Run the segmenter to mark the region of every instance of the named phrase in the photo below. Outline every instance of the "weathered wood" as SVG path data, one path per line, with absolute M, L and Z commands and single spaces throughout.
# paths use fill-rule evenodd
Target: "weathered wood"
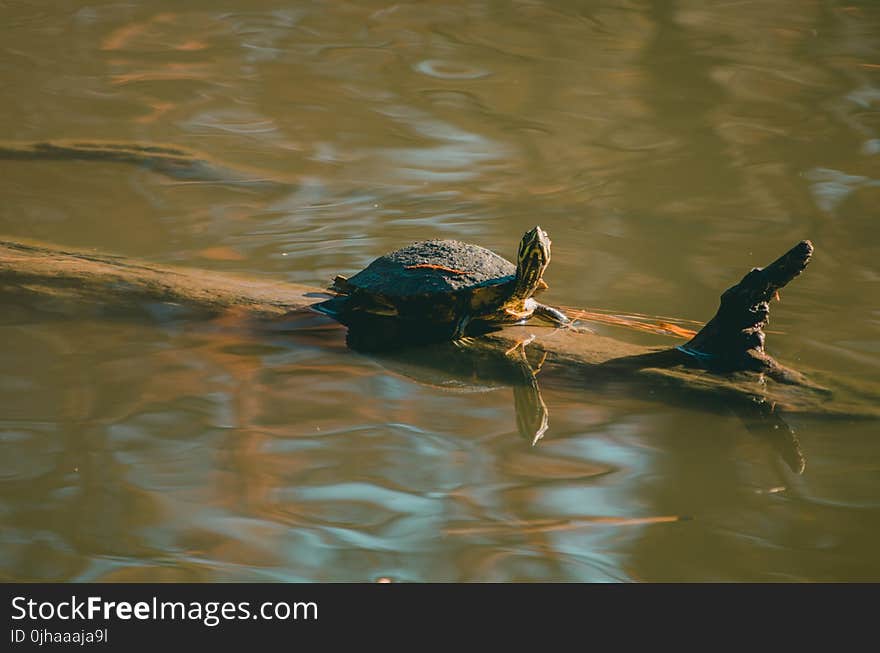
M 325 297 L 323 290 L 154 265 L 105 255 L 59 250 L 50 246 L 8 241 L 0 261 L 8 291 L 49 296 L 57 300 L 76 300 L 111 306 L 116 311 L 143 308 L 146 301 L 182 306 L 193 313 L 212 315 L 234 308 L 243 314 L 265 318 L 305 308 Z M 694 338 L 681 348 L 658 352 L 597 336 L 582 338 L 568 332 L 549 333 L 542 329 L 534 347 L 547 353 L 551 361 L 575 367 L 583 365 L 612 367 L 618 376 L 625 369 L 638 370 L 653 366 L 665 369 L 679 367 L 691 369 L 710 368 L 716 371 L 746 370 L 766 374 L 777 381 L 808 387 L 812 386 L 804 376 L 779 364 L 764 351 L 764 332 L 772 296 L 806 267 L 814 250 L 808 241 L 801 242 L 766 268 L 753 270 L 724 294 L 717 314 Z M 140 166 L 176 179 L 283 186 L 292 184 L 261 172 L 231 167 L 204 154 L 174 145 L 130 142 L 61 140 L 40 142 L 0 142 L 0 159 L 19 161 L 90 161 Z M 499 347 L 510 347 L 524 337 L 522 328 L 508 328 L 487 337 Z
M 128 311 L 138 315 L 155 303 L 181 308 L 190 319 L 210 318 L 232 312 L 258 325 L 281 324 L 287 314 L 312 310 L 310 306 L 331 296 L 323 289 L 277 281 L 244 277 L 226 273 L 168 266 L 126 258 L 18 240 L 0 239 L 0 302 L 26 301 L 34 306 L 77 315 L 91 307 L 107 307 L 117 314 Z M 528 350 L 547 355 L 540 383 L 568 388 L 588 387 L 595 389 L 606 383 L 648 383 L 654 389 L 671 388 L 676 394 L 686 390 L 686 396 L 754 401 L 756 397 L 791 411 L 830 415 L 877 416 L 878 410 L 862 401 L 830 401 L 828 392 L 792 370 L 788 370 L 763 353 L 763 338 L 760 353 L 773 364 L 756 371 L 720 375 L 703 368 L 699 358 L 675 348 L 649 348 L 594 334 L 586 334 L 534 324 L 507 327 L 480 338 L 483 346 L 503 351 L 534 335 Z
M 159 265 L 132 259 L 69 249 L 62 249 L 36 243 L 3 239 L 0 243 L 0 294 L 54 300 L 55 305 L 65 304 L 75 311 L 84 304 L 108 305 L 118 310 L 138 311 L 146 301 L 176 304 L 190 310 L 195 314 L 210 317 L 232 310 L 260 319 L 277 317 L 289 312 L 304 309 L 316 302 L 330 297 L 320 289 L 282 282 L 241 277 L 229 274 Z
M 766 354 L 764 347 L 765 335 L 763 330 L 769 320 L 770 302 L 779 296 L 778 291 L 803 272 L 811 259 L 814 249 L 811 241 L 802 241 L 768 266 L 751 270 L 741 281 L 724 292 L 721 297 L 721 304 L 715 316 L 681 349 L 686 352 L 709 362 L 718 370 L 751 370 L 784 373 L 776 362 Z
M 233 310 L 241 317 L 260 321 L 276 319 L 292 312 L 307 310 L 313 305 L 332 296 L 323 289 L 283 282 L 244 277 L 226 273 L 168 266 L 127 258 L 17 240 L 0 239 L 0 297 L 14 295 L 32 302 L 51 300 L 55 310 L 77 313 L 89 306 L 108 306 L 116 312 L 141 312 L 145 303 L 163 303 L 176 305 L 190 312 L 193 317 L 213 317 Z M 591 366 L 627 357 L 644 355 L 655 350 L 602 336 L 555 329 L 537 324 L 508 327 L 483 337 L 500 349 L 512 347 L 530 335 L 538 335 L 532 346 L 552 355 L 551 362 Z M 685 364 L 691 363 L 690 357 L 674 350 L 667 354 Z

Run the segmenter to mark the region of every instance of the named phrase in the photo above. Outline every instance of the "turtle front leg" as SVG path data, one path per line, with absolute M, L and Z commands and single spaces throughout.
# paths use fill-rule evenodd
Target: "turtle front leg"
M 534 315 L 560 328 L 564 328 L 572 330 L 579 333 L 593 333 L 593 331 L 587 327 L 577 324 L 562 311 L 553 307 L 535 302 Z
M 503 320 L 508 322 L 519 323 L 526 322 L 533 313 L 530 307 L 524 306 L 519 309 L 511 306 L 503 307 Z
M 466 335 L 467 328 L 472 319 L 471 315 L 465 313 L 458 321 L 454 323 L 453 330 L 451 336 L 451 340 L 455 341 L 464 338 Z

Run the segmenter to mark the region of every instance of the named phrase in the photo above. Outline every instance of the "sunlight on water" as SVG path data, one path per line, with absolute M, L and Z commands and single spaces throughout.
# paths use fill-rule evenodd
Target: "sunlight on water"
M 780 0 L 768 3 L 628 2 L 308 3 L 153 3 L 7 7 L 0 31 L 9 96 L 0 111 L 4 142 L 142 143 L 197 151 L 201 167 L 152 169 L 104 160 L 0 160 L 0 235 L 324 287 L 337 274 L 352 274 L 383 253 L 419 239 L 454 238 L 477 243 L 513 260 L 522 233 L 537 223 L 549 231 L 554 247 L 542 301 L 620 316 L 660 316 L 670 329 L 621 329 L 606 319 L 590 323 L 597 332 L 641 344 L 681 345 L 675 332 L 711 318 L 722 290 L 806 237 L 816 244 L 815 261 L 774 306 L 767 348 L 784 362 L 844 387 L 873 408 L 880 364 L 876 209 L 880 195 L 880 5 L 831 6 Z M 0 578 L 8 580 L 624 581 L 637 580 L 880 580 L 880 461 L 875 421 L 790 415 L 807 469 L 797 475 L 774 440 L 757 436 L 723 404 L 613 380 L 583 384 L 540 372 L 550 428 L 534 448 L 518 429 L 516 394 L 503 379 L 415 362 L 357 354 L 345 348 L 344 330 L 315 315 L 291 324 L 290 333 L 248 334 L 238 324 L 190 322 L 180 307 L 147 306 L 144 319 L 88 311 L 75 320 L 6 298 L 0 318 Z

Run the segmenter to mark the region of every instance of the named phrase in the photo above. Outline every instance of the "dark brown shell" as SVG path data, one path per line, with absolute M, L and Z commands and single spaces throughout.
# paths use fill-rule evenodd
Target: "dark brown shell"
M 433 240 L 415 243 L 380 257 L 359 273 L 348 279 L 348 284 L 353 290 L 379 295 L 394 300 L 430 295 L 450 295 L 480 293 L 480 289 L 508 284 L 512 285 L 517 270 L 514 264 L 491 251 L 476 245 L 453 240 Z M 498 292 L 494 289 L 486 293 L 494 296 Z

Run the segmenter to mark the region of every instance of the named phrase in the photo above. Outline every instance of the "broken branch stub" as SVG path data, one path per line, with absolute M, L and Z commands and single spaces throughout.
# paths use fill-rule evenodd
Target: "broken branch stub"
M 706 366 L 721 370 L 739 370 L 772 371 L 778 364 L 764 352 L 765 335 L 763 330 L 769 321 L 769 303 L 785 285 L 800 274 L 810 262 L 814 249 L 810 240 L 803 240 L 765 268 L 753 268 L 741 281 L 724 292 L 717 313 L 681 350 L 703 361 Z

